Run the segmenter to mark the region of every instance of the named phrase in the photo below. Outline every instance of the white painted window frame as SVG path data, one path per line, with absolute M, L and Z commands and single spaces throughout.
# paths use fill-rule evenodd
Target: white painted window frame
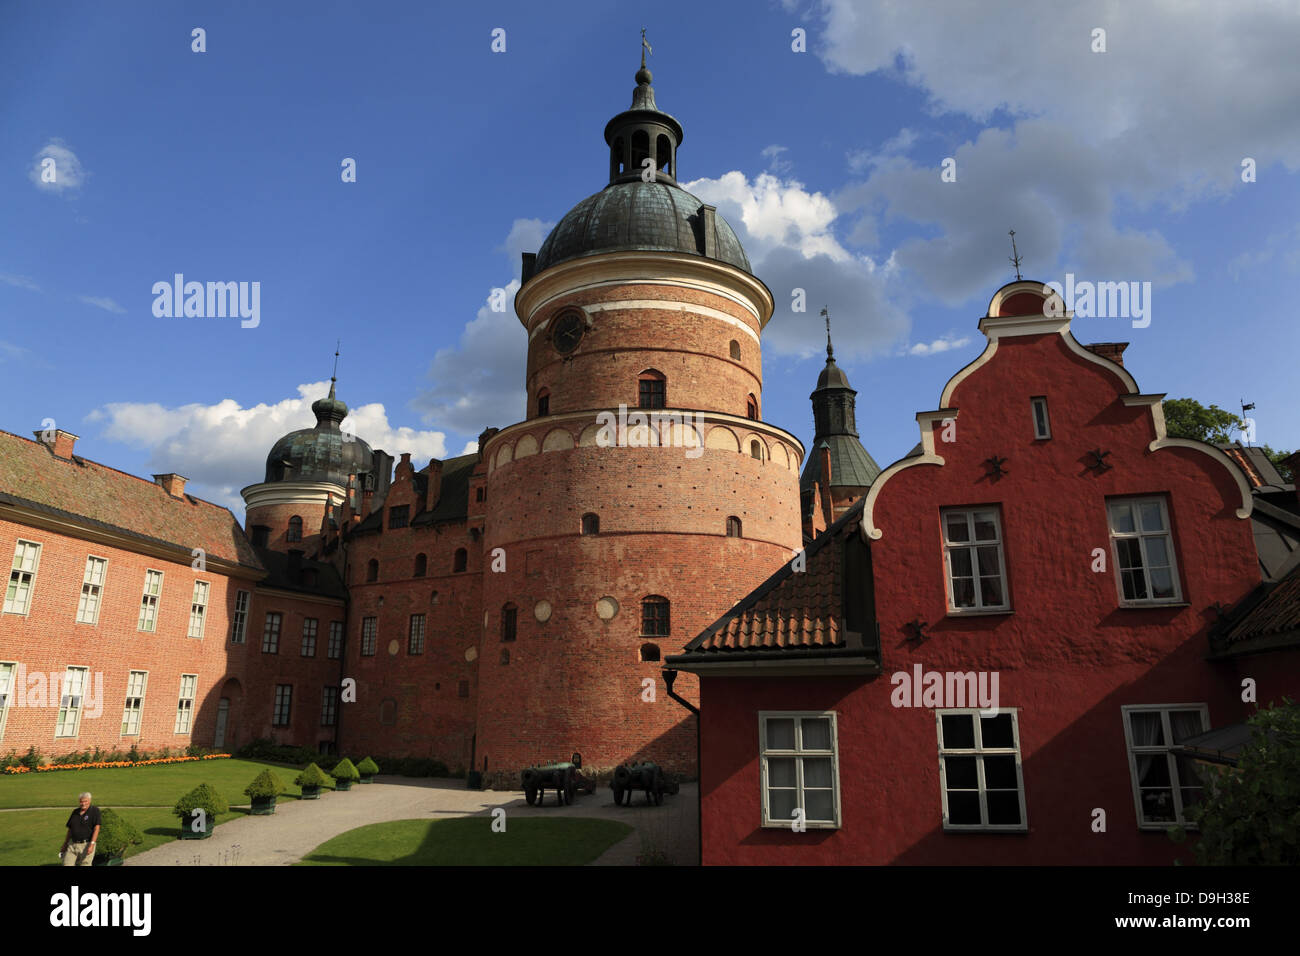
M 1105 499 L 1106 515 L 1111 547 L 1111 554 L 1118 599 L 1121 607 L 1157 607 L 1184 603 L 1178 563 L 1174 544 L 1172 524 L 1165 497 L 1158 495 L 1109 497 Z M 1148 593 L 1153 593 L 1149 572 L 1151 565 L 1147 552 L 1146 538 L 1165 537 L 1167 545 L 1174 595 L 1166 598 L 1128 599 L 1124 594 L 1122 570 L 1118 552 L 1119 540 L 1138 538 L 1143 563 L 1141 568 Z M 1159 505 L 1164 528 L 1163 532 L 1146 532 L 1141 529 L 1140 505 L 1153 502 Z M 1134 508 L 1136 530 L 1132 532 L 1116 532 L 1111 507 L 1120 503 L 1128 504 Z
M 275 684 L 273 704 L 272 726 L 284 728 L 292 726 L 292 706 L 293 684 Z M 284 703 L 285 720 L 281 723 L 279 719 L 282 699 Z M 282 695 L 282 690 L 286 692 Z
M 10 576 L 7 583 L 3 608 L 3 613 L 25 616 L 29 614 L 33 602 L 35 585 L 43 544 L 20 538 L 16 540 Z M 20 610 L 16 598 L 21 591 L 25 598 Z M 28 549 L 32 549 L 30 567 L 27 566 Z
M 203 639 L 206 622 L 206 611 L 211 588 L 210 582 L 199 579 L 194 582 L 190 615 L 187 633 L 188 638 Z
M 79 732 L 81 714 L 84 704 L 86 685 L 90 677 L 89 666 L 70 665 L 65 668 L 63 680 L 59 688 L 60 702 L 56 719 L 55 738 L 77 738 Z M 68 693 L 69 689 L 75 687 L 77 694 Z M 74 674 L 78 675 L 76 683 L 72 681 Z M 69 720 L 72 728 L 69 733 Z
M 302 638 L 300 648 L 300 657 L 315 658 L 317 649 L 317 638 L 319 627 L 319 618 L 304 618 Z
M 161 596 L 165 578 L 164 572 L 153 569 L 146 569 L 144 586 L 136 630 L 148 633 L 157 633 L 157 622 Z M 151 592 L 150 585 L 154 575 L 156 575 L 157 587 L 155 592 Z
M 948 613 L 952 615 L 974 615 L 1012 611 L 1000 508 L 996 505 L 941 507 L 939 516 L 941 536 L 944 552 L 945 585 Z M 982 602 L 977 548 L 996 546 L 999 566 L 999 579 L 1004 599 L 1001 605 L 985 605 L 979 603 L 971 607 L 960 607 L 955 604 L 951 556 L 954 549 L 966 549 L 971 553 L 975 601 Z M 975 540 L 974 515 L 976 511 L 993 513 L 997 537 L 992 541 L 979 541 Z M 950 542 L 947 533 L 947 518 L 955 514 L 965 515 L 970 538 L 968 542 Z
M 174 733 L 188 735 L 192 732 L 194 703 L 197 691 L 197 674 L 181 674 L 177 713 L 174 728 Z
M 796 762 L 796 789 L 798 805 L 803 806 L 803 757 L 831 758 L 833 810 L 833 821 L 804 821 L 808 830 L 840 829 L 842 822 L 842 810 L 839 780 L 838 739 L 837 715 L 835 711 L 760 711 L 758 715 L 760 784 L 761 826 L 765 828 L 792 829 L 793 819 L 773 819 L 770 812 L 768 758 L 794 758 Z M 806 750 L 802 748 L 802 722 L 803 718 L 830 719 L 830 750 Z M 793 750 L 771 749 L 767 747 L 767 723 L 769 719 L 795 719 L 795 746 Z
M 83 582 L 77 608 L 76 622 L 96 626 L 102 604 L 102 595 L 106 580 L 108 559 L 93 555 L 88 555 L 83 576 Z
M 1121 709 L 1135 808 L 1135 816 L 1140 830 L 1158 831 L 1180 826 L 1195 830 L 1196 826 L 1186 820 L 1183 807 L 1177 761 L 1169 749 L 1174 747 L 1170 712 L 1174 710 L 1200 712 L 1202 733 L 1211 729 L 1207 703 L 1186 703 L 1179 704 L 1123 705 Z M 1155 755 L 1161 752 L 1165 754 L 1169 766 L 1170 782 L 1176 820 L 1167 822 L 1155 821 L 1145 823 L 1141 800 L 1141 790 L 1136 758 L 1140 755 Z M 1163 746 L 1138 746 L 1133 743 L 1130 715 L 1135 712 L 1160 712 L 1165 742 Z
M 1049 407 L 1046 396 L 1033 396 L 1031 400 L 1031 415 L 1035 440 L 1047 440 L 1052 438 Z M 1042 426 L 1040 429 L 1039 414 L 1041 408 Z
M 148 671 L 138 670 L 129 670 L 128 675 L 128 680 L 123 714 L 122 727 L 120 736 L 139 736 L 142 725 L 142 717 L 143 705 L 147 691 Z M 135 678 L 137 674 L 142 678 L 137 688 Z M 127 729 L 134 720 L 134 729 Z
M 342 654 L 345 623 L 341 621 L 331 621 L 326 651 L 326 659 L 335 660 L 340 659 Z
M 232 620 L 231 644 L 245 644 L 250 600 L 250 592 L 245 590 L 238 590 L 236 594 Z
M 12 704 L 12 699 L 15 692 L 15 678 L 17 671 L 18 662 L 0 661 L 0 741 L 3 741 L 8 712 Z
M 267 612 L 264 623 L 264 628 L 262 644 L 262 653 L 278 654 L 279 650 L 280 637 L 283 626 L 283 612 Z
M 943 830 L 949 832 L 1023 833 L 1028 831 L 1026 798 L 1019 726 L 1019 708 L 1001 707 L 991 717 L 1009 713 L 1012 720 L 1013 748 L 983 747 L 981 713 L 978 708 L 960 708 L 936 709 L 935 713 Z M 982 823 L 978 824 L 950 824 L 948 797 L 946 757 L 975 757 L 981 820 L 988 821 L 987 789 L 982 756 L 1014 755 L 1018 788 L 1020 823 L 1015 825 Z M 975 747 L 970 749 L 944 747 L 942 717 L 970 714 L 973 721 Z

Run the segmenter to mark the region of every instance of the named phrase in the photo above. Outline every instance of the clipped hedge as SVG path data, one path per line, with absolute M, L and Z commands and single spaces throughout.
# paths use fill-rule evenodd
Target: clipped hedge
M 379 773 L 379 767 L 368 755 L 356 765 L 356 769 L 361 776 L 372 776 Z
M 344 758 L 338 762 L 330 773 L 335 778 L 341 780 L 356 781 L 360 779 L 360 773 L 356 767 L 349 758 Z
M 294 783 L 301 787 L 315 787 L 333 785 L 333 778 L 324 772 L 317 764 L 312 762 L 294 778 Z
M 110 809 L 101 809 L 101 826 L 96 851 L 108 857 L 122 855 L 129 846 L 141 844 L 145 837 L 140 829 Z
M 276 797 L 286 791 L 286 786 L 278 775 L 268 768 L 259 773 L 243 792 L 251 798 L 257 799 L 261 798 Z
M 188 819 L 195 809 L 201 808 L 205 810 L 210 820 L 215 823 L 215 816 L 229 811 L 229 806 L 227 802 L 218 791 L 208 784 L 204 783 L 199 785 L 179 799 L 174 808 L 174 813 L 180 817 Z

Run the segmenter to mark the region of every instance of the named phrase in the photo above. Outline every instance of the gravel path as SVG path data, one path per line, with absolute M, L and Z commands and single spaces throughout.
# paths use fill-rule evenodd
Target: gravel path
M 508 819 L 518 816 L 571 816 L 619 820 L 634 827 L 633 833 L 599 857 L 593 865 L 634 865 L 643 848 L 660 849 L 678 865 L 695 865 L 698 861 L 698 785 L 682 783 L 679 795 L 666 797 L 661 807 L 646 806 L 642 795 L 627 807 L 615 807 L 608 787 L 590 795 L 580 795 L 572 806 L 558 807 L 552 797 L 545 807 L 527 807 L 521 791 L 469 791 L 460 780 L 381 776 L 371 785 L 356 785 L 346 793 L 327 791 L 316 801 L 289 800 L 279 802 L 272 816 L 243 816 L 220 825 L 209 839 L 171 842 L 128 858 L 127 866 L 230 865 L 276 866 L 294 864 L 328 839 L 363 825 L 394 820 L 488 815 L 495 807 L 505 807 Z

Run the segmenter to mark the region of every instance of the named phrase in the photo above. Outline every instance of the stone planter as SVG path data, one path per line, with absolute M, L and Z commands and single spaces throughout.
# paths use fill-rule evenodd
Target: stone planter
M 98 852 L 92 862 L 92 867 L 107 866 L 122 866 L 124 862 L 123 852 L 119 852 L 114 854 L 99 854 Z
M 338 792 L 346 791 L 350 790 L 354 781 L 342 779 L 336 780 L 335 789 Z
M 253 797 L 251 801 L 251 815 L 269 815 L 275 812 L 276 801 L 277 797 L 273 795 L 266 797 Z
M 207 839 L 212 836 L 215 826 L 214 814 L 206 813 L 205 828 L 197 833 L 194 829 L 194 818 L 190 816 L 181 818 L 181 828 L 180 839 L 185 840 Z
M 305 800 L 314 800 L 320 798 L 320 785 L 313 786 L 303 785 L 301 788 L 301 798 Z
M 362 784 L 373 784 L 373 775 L 362 775 L 359 781 Z

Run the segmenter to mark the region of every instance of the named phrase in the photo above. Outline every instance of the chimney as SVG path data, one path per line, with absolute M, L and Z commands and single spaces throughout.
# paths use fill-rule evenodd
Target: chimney
M 161 486 L 166 493 L 175 498 L 183 498 L 185 485 L 188 479 L 175 473 L 153 474 L 154 482 Z
M 68 460 L 72 458 L 74 446 L 79 436 L 61 429 L 50 428 L 34 432 L 37 441 L 44 445 L 57 457 Z
M 395 478 L 395 482 L 410 481 L 413 479 L 414 469 L 411 463 L 411 453 L 402 453 L 399 462 L 396 467 Z
M 1103 342 L 1085 345 L 1084 347 L 1095 354 L 1123 366 L 1123 354 L 1129 343 L 1125 342 Z
M 834 523 L 835 518 L 833 500 L 831 490 L 832 475 L 831 456 L 829 444 L 823 440 L 815 451 L 819 458 L 820 471 L 818 482 L 821 492 L 824 518 L 827 527 Z

